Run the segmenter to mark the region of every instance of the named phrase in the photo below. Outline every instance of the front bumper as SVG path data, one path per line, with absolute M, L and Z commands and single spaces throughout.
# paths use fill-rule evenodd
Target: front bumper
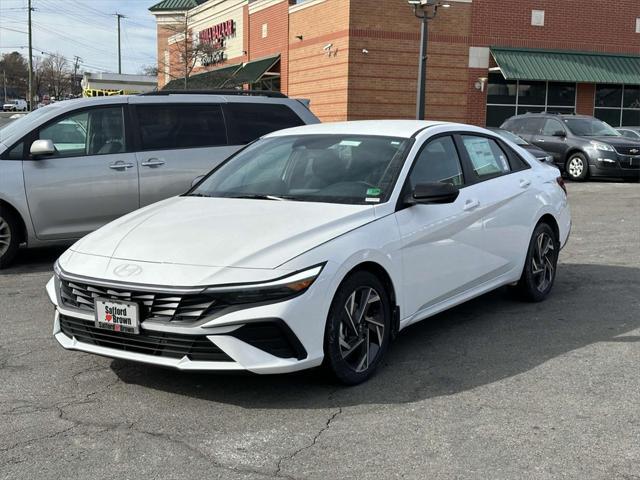
M 261 374 L 284 373 L 315 367 L 322 364 L 324 328 L 327 310 L 322 274 L 304 294 L 285 301 L 245 308 L 215 315 L 190 325 L 180 322 L 163 322 L 150 318 L 141 322 L 141 335 L 126 335 L 94 329 L 94 312 L 72 308 L 61 301 L 59 280 L 54 276 L 47 285 L 48 295 L 55 307 L 53 335 L 63 348 L 115 358 L 184 370 L 217 371 L 237 371 L 244 370 Z M 282 335 L 274 340 L 276 330 L 280 331 Z M 271 338 L 264 338 L 263 332 Z
M 590 156 L 590 174 L 595 177 L 610 177 L 630 179 L 636 179 L 640 178 L 640 155 L 636 156 L 624 155 L 612 152 L 602 152 L 598 151 Z

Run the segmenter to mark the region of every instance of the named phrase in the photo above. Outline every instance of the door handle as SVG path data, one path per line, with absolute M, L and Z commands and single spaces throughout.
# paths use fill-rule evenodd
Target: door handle
M 463 209 L 465 211 L 469 211 L 479 207 L 480 203 L 478 200 L 474 199 L 470 199 L 465 202 Z
M 109 165 L 110 170 L 111 169 L 118 170 L 124 170 L 130 168 L 134 166 L 132 163 L 127 163 L 120 161 L 114 163 Z
M 530 186 L 531 182 L 529 179 L 521 179 L 519 182 L 519 186 L 522 188 L 526 188 Z
M 540 138 L 536 138 L 535 141 L 537 142 L 544 143 L 545 141 L 545 140 Z
M 146 161 L 141 163 L 142 166 L 149 167 L 155 167 L 160 166 L 165 164 L 165 161 L 157 159 L 158 158 L 151 158 Z

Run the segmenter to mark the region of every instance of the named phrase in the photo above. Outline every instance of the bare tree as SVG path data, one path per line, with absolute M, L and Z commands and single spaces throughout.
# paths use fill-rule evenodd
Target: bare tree
M 184 76 L 184 88 L 188 89 L 188 81 L 191 74 L 199 62 L 208 58 L 213 57 L 220 52 L 221 48 L 210 43 L 206 42 L 200 42 L 189 26 L 189 17 L 187 12 L 183 15 L 175 18 L 175 23 L 163 26 L 170 32 L 175 41 L 170 47 L 170 55 L 177 57 Z
M 5 90 L 9 92 L 12 97 L 26 98 L 27 92 L 28 67 L 25 59 L 18 51 L 14 52 L 2 54 L 0 61 L 0 74 L 4 83 Z
M 66 58 L 62 55 L 58 53 L 48 55 L 42 62 L 41 69 L 42 78 L 41 81 L 43 85 L 47 87 L 49 94 L 55 96 L 57 100 L 70 90 L 71 85 L 70 72 L 70 67 Z
M 145 65 L 140 68 L 139 73 L 141 75 L 151 76 L 155 76 L 157 77 L 159 73 L 158 66 L 150 65 Z

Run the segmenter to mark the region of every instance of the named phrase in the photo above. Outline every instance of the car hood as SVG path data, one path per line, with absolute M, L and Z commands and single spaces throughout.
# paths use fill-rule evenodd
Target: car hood
M 71 250 L 79 253 L 132 261 L 218 267 L 258 268 L 273 269 L 306 251 L 375 219 L 374 206 L 333 204 L 308 202 L 218 198 L 176 197 L 139 210 L 117 220 L 88 235 L 72 246 Z
M 598 141 L 609 144 L 613 146 L 640 146 L 640 141 L 635 140 L 627 137 L 619 136 L 621 137 L 609 136 L 594 136 L 592 137 L 583 137 L 591 140 Z

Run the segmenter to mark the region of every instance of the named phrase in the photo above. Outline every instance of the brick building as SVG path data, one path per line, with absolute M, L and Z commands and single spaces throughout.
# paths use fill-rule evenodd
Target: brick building
M 411 118 L 415 115 L 420 23 L 405 0 L 163 0 L 150 8 L 158 23 L 159 86 L 184 88 L 185 57 L 194 62 L 187 88 L 250 88 L 280 90 L 290 96 L 311 99 L 311 109 L 324 121 L 381 118 Z M 429 23 L 426 118 L 496 126 L 512 114 L 545 110 L 595 115 L 614 125 L 640 125 L 640 0 L 615 0 L 606 3 L 596 0 L 449 0 L 450 8 L 439 8 L 436 18 Z M 193 46 L 191 58 L 180 51 Z M 202 53 L 193 45 L 210 45 Z

